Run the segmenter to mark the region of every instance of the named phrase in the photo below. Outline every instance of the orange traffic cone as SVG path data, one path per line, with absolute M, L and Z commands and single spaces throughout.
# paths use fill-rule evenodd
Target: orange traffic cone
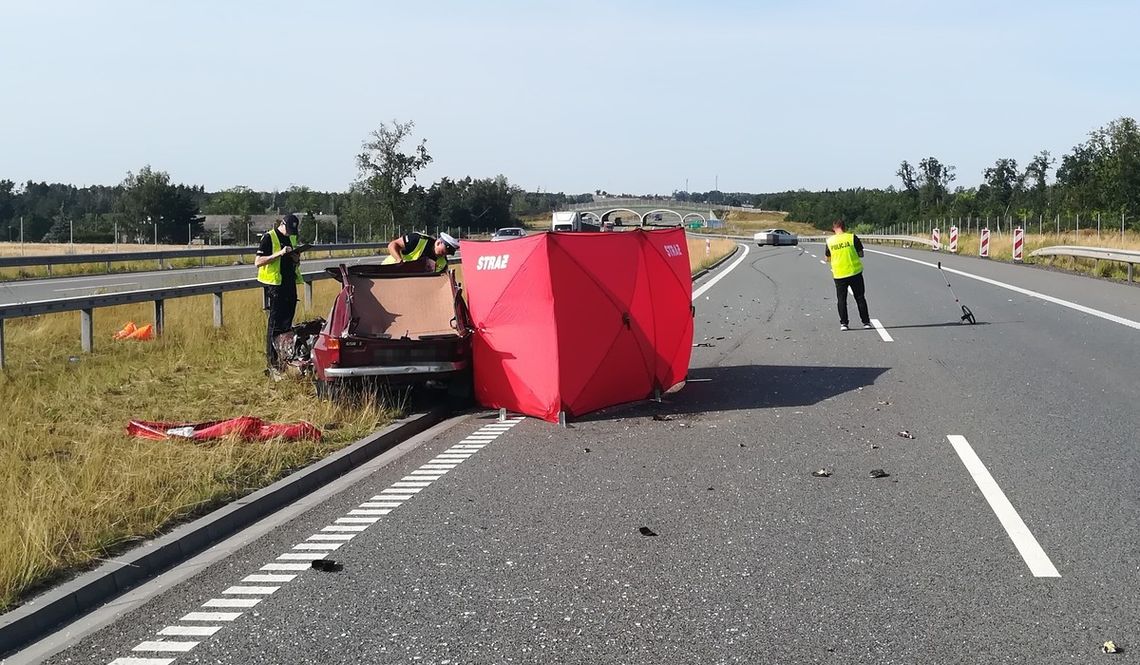
M 127 338 L 138 341 L 149 341 L 154 339 L 154 334 L 153 327 L 150 323 L 132 332 Z
M 116 340 L 122 340 L 127 338 L 137 330 L 135 322 L 131 321 L 124 325 L 124 326 L 121 330 L 114 334 L 113 339 Z

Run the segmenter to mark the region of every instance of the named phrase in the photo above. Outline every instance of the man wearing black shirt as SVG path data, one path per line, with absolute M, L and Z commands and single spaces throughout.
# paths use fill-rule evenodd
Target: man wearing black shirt
M 265 291 L 265 308 L 268 312 L 266 340 L 266 356 L 269 369 L 278 368 L 279 362 L 273 341 L 277 335 L 287 331 L 292 327 L 297 301 L 297 284 L 301 283 L 300 256 L 292 251 L 297 244 L 298 217 L 291 213 L 282 217 L 279 225 L 262 236 L 255 258 L 255 265 L 258 269 L 258 280 L 263 284 Z

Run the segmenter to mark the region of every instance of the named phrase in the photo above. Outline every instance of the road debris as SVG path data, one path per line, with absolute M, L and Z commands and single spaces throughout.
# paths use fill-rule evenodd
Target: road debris
M 343 565 L 331 559 L 318 559 L 312 561 L 311 568 L 324 572 L 338 572 L 343 569 Z
M 891 402 L 889 401 L 878 401 L 878 404 L 881 406 L 887 406 L 891 404 Z
M 666 414 L 654 414 L 651 418 L 655 421 L 664 422 L 673 420 L 673 416 Z
M 1103 653 L 1108 654 L 1119 653 L 1123 650 L 1117 646 L 1114 642 L 1110 640 L 1103 643 L 1101 650 Z
M 656 537 L 658 534 L 648 527 L 643 526 L 639 528 L 639 532 L 642 536 L 651 537 Z
M 824 468 L 820 469 L 815 471 L 812 474 L 814 477 L 825 478 L 832 476 L 832 472 Z
M 739 443 L 738 446 L 742 448 L 746 447 L 746 444 L 742 443 Z
M 692 344 L 692 348 L 713 348 L 716 346 L 710 343 L 704 342 L 696 343 Z
M 587 447 L 585 447 L 584 450 L 585 453 L 589 453 L 591 452 L 591 448 Z
M 891 475 L 882 469 L 872 469 L 869 474 L 871 478 L 883 478 L 888 477 Z
M 903 431 L 899 431 L 897 435 L 902 438 L 909 439 L 915 439 L 915 436 L 906 430 L 901 430 Z

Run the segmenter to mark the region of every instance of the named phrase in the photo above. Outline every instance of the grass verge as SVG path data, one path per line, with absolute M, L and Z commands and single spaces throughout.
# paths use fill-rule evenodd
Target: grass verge
M 723 257 L 731 252 L 736 245 L 735 241 L 727 239 L 710 239 L 708 243 L 702 238 L 687 238 L 691 274 L 707 268 Z
M 264 319 L 258 290 L 225 295 L 225 328 L 213 329 L 211 297 L 178 299 L 166 303 L 166 335 L 152 342 L 111 342 L 110 337 L 125 321 L 152 322 L 150 305 L 134 305 L 95 310 L 96 352 L 80 353 L 78 312 L 6 321 L 7 368 L 0 374 L 0 403 L 5 404 L 0 430 L 0 605 L 2 611 L 67 570 L 89 566 L 123 545 L 155 534 L 166 526 L 203 513 L 227 501 L 246 494 L 369 433 L 393 417 L 392 411 L 376 403 L 349 408 L 317 400 L 308 381 L 290 380 L 273 383 L 263 376 Z M 144 441 L 127 437 L 123 431 L 129 419 L 199 421 L 220 419 L 250 414 L 274 421 L 310 420 L 325 432 L 325 441 L 248 443 L 231 440 L 205 443 Z M 339 285 L 330 280 L 315 283 L 313 312 L 298 312 L 298 321 L 326 311 Z

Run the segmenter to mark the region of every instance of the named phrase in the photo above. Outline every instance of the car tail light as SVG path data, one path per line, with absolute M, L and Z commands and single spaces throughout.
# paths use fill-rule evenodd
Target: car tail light
M 337 338 L 329 337 L 326 345 L 329 350 L 334 350 L 339 351 L 340 347 L 340 340 Z

